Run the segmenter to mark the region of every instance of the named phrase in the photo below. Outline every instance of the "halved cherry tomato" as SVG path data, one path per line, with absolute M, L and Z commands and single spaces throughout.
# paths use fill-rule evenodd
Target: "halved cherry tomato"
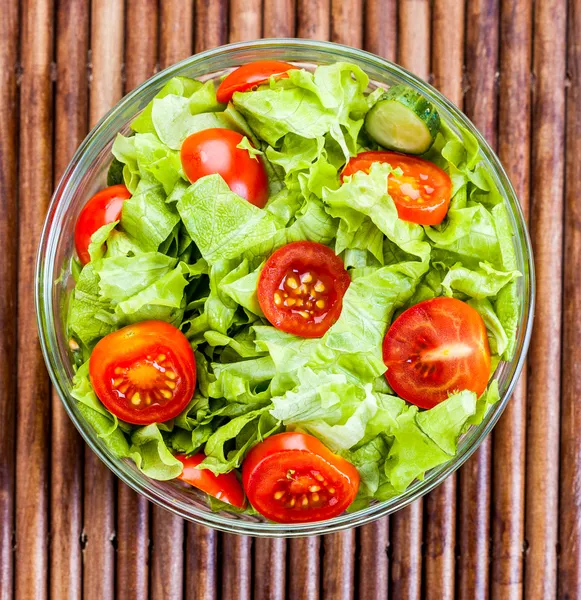
M 221 83 L 217 90 L 216 95 L 218 102 L 225 103 L 229 102 L 232 98 L 234 92 L 241 91 L 246 91 L 252 88 L 268 81 L 271 76 L 276 76 L 280 78 L 288 77 L 287 71 L 293 69 L 298 69 L 293 65 L 288 63 L 277 61 L 258 61 L 240 66 L 229 74 Z
M 206 469 L 200 469 L 196 467 L 205 459 L 203 452 L 189 457 L 181 456 L 175 456 L 184 466 L 182 473 L 177 478 L 195 487 L 220 500 L 240 508 L 244 508 L 246 504 L 243 488 L 233 471 L 224 474 L 216 475 Z
M 394 169 L 398 167 L 404 172 L 401 176 L 390 174 L 388 180 L 388 191 L 396 206 L 399 218 L 403 220 L 423 225 L 435 225 L 441 223 L 445 217 L 451 200 L 452 184 L 449 175 L 434 164 L 424 159 L 394 152 L 380 151 L 367 151 L 359 154 L 351 159 L 342 172 L 342 179 L 358 171 L 368 172 L 374 162 L 389 163 Z
M 177 328 L 163 321 L 146 321 L 125 327 L 106 336 L 99 341 L 92 352 L 89 365 L 90 377 L 95 393 L 108 410 L 121 419 L 132 424 L 148 424 L 166 421 L 178 415 L 193 397 L 196 381 L 196 364 L 193 351 L 187 339 Z
M 88 249 L 92 235 L 101 227 L 120 219 L 123 202 L 132 196 L 125 185 L 120 184 L 108 187 L 100 191 L 91 198 L 84 207 L 78 217 L 75 229 L 75 244 L 77 253 L 82 264 L 87 264 L 90 260 Z
M 248 498 L 253 507 L 264 516 L 273 521 L 286 523 L 319 521 L 332 518 L 342 513 L 354 500 L 358 491 L 360 478 L 357 469 L 349 462 L 333 453 L 313 436 L 296 432 L 287 432 L 272 436 L 252 448 L 244 460 L 242 467 L 242 482 Z
M 404 311 L 393 323 L 386 334 L 383 344 L 383 359 L 387 367 L 386 378 L 393 390 L 405 400 L 422 408 L 431 408 L 446 399 L 450 393 L 461 390 L 472 390 L 479 396 L 485 391 L 489 378 L 491 359 L 485 324 L 477 311 L 467 304 L 457 299 L 445 297 L 440 297 L 421 302 Z
M 181 148 L 181 161 L 185 174 L 192 183 L 207 175 L 219 173 L 233 192 L 244 198 L 257 207 L 262 208 L 268 200 L 268 179 L 266 171 L 260 156 L 251 157 L 247 150 L 237 147 L 244 138 L 240 133 L 227 129 L 213 128 L 197 132 L 186 138 Z
M 321 337 L 335 322 L 341 314 L 343 297 L 350 283 L 350 278 L 341 259 L 328 247 L 318 243 L 308 241 L 292 242 L 274 252 L 266 262 L 259 278 L 257 291 L 259 304 L 266 317 L 277 329 L 306 338 Z

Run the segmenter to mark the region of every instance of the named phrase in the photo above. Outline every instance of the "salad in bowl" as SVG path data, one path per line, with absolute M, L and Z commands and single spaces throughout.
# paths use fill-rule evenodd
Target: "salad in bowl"
M 377 84 L 356 61 L 339 60 L 317 65 L 268 59 L 247 61 L 217 78 L 171 77 L 105 150 L 106 186 L 86 197 L 74 223 L 74 249 L 62 321 L 73 371 L 70 403 L 109 454 L 154 482 L 169 482 L 182 492 L 201 490 L 213 510 L 290 526 L 338 519 L 402 497 L 438 467 L 457 462 L 459 442 L 489 418 L 507 389 L 499 389 L 499 372 L 522 352 L 523 294 L 514 217 L 471 129 L 448 121 L 428 94 L 407 83 Z

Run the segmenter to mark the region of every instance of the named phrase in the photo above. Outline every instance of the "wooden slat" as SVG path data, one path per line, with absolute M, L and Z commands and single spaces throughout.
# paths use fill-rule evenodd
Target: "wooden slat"
M 537 276 L 536 314 L 529 356 L 525 536 L 529 546 L 525 561 L 525 598 L 553 598 L 557 591 L 556 570 L 557 566 L 559 461 L 559 411 L 561 363 L 561 313 L 562 305 L 561 282 L 563 261 L 563 196 L 566 24 L 566 2 L 562 0 L 548 0 L 535 3 L 533 61 L 535 78 L 533 88 L 532 123 L 531 199 L 530 226 Z
M 286 540 L 279 538 L 275 539 L 257 538 L 254 543 L 254 557 L 253 557 L 255 568 L 253 578 L 253 598 L 256 600 L 285 600 L 286 570 Z
M 165 68 L 191 55 L 193 48 L 193 12 L 194 0 L 163 0 L 160 4 L 160 37 L 159 41 L 160 67 Z
M 324 548 L 323 565 L 323 585 L 322 590 L 323 598 L 333 598 L 339 600 L 349 600 L 354 597 L 355 551 L 355 530 L 352 529 L 324 536 L 323 541 Z
M 228 6 L 227 0 L 213 0 L 211 3 L 206 0 L 196 0 L 195 17 L 195 53 L 214 47 L 222 45 L 227 42 L 227 28 Z
M 398 4 L 398 62 L 403 66 L 418 76 L 426 80 L 429 78 L 430 62 L 430 0 L 406 0 Z
M 453 599 L 455 590 L 455 551 L 456 529 L 456 503 L 457 485 L 456 478 L 453 474 L 444 482 L 424 499 L 425 515 L 425 532 L 424 539 L 425 561 L 424 569 L 425 591 L 425 598 L 439 600 Z
M 147 79 L 155 73 L 158 57 L 158 0 L 127 0 L 126 8 L 125 39 L 125 91 L 128 92 Z
M 363 0 L 331 0 L 331 41 L 359 48 L 362 47 L 363 37 Z
M 349 530 L 325 536 L 323 540 L 322 591 L 323 597 L 330 597 L 345 600 L 353 598 L 355 585 L 355 568 L 354 561 L 356 536 L 354 530 Z M 362 0 L 351 0 L 343 2 L 338 0 L 331 0 L 331 21 L 330 32 L 332 41 L 361 48 L 363 39 L 362 22 Z
M 329 39 L 330 33 L 330 6 L 331 0 L 297 0 L 297 36 L 300 38 L 323 40 Z
M 150 596 L 152 600 L 163 600 L 167 598 L 174 600 L 179 600 L 183 599 L 184 533 L 184 521 L 166 510 L 154 505 L 152 509 L 151 562 Z
M 117 542 L 116 569 L 116 594 L 118 598 L 122 598 L 139 600 L 148 598 L 149 558 L 149 503 L 123 483 L 118 481 L 117 506 L 117 531 L 116 538 Z
M 561 435 L 561 471 L 559 589 L 559 598 L 577 598 L 581 597 L 581 444 L 581 413 L 578 400 L 581 396 L 581 318 L 581 219 L 581 171 L 578 159 L 581 151 L 581 119 L 578 108 L 581 97 L 581 12 L 579 3 L 570 2 L 569 6 L 568 55 L 567 73 L 570 79 L 570 86 L 567 93 L 566 200 L 565 226 L 564 265 L 563 346 L 567 350 L 563 353 Z
M 18 186 L 17 130 L 18 118 L 16 70 L 18 56 L 19 13 L 17 0 L 4 2 L 2 18 L 0 22 L 0 130 L 2 134 L 0 138 L 0 238 L 3 242 L 3 253 L 0 265 L 0 353 L 4 360 L 0 361 L 0 600 L 11 600 L 13 596 L 13 559 L 15 472 L 15 455 L 16 379 L 14 375 L 16 370 L 18 262 L 18 241 L 14 233 L 18 229 L 17 214 L 18 205 L 16 193 Z
M 294 36 L 295 28 L 295 0 L 270 0 L 263 3 L 263 37 L 290 37 Z
M 370 52 L 374 53 L 391 61 L 396 61 L 397 43 L 397 4 L 396 0 L 368 0 L 365 4 L 365 49 Z
M 385 517 L 373 523 L 359 528 L 359 553 L 357 557 L 358 585 L 358 597 L 367 600 L 383 600 L 388 597 L 389 573 L 388 549 L 389 545 L 389 518 Z
M 408 600 L 419 600 L 421 595 L 422 546 L 422 501 L 418 500 L 392 515 L 390 522 L 390 546 L 392 550 L 390 582 L 390 598 L 397 600 L 403 599 Z
M 389 562 L 388 558 L 389 536 L 389 518 L 385 517 L 374 523 L 361 527 L 359 534 L 360 551 L 358 563 L 358 591 L 359 597 L 379 600 L 387 597 L 389 584 Z M 367 51 L 377 54 L 392 61 L 396 61 L 397 43 L 397 5 L 395 0 L 368 0 L 365 5 L 365 17 L 364 46 Z
M 178 600 L 183 597 L 184 579 L 183 571 L 184 557 L 183 553 L 185 524 L 183 520 L 156 506 L 152 506 L 150 595 L 152 599 L 170 598 Z M 194 23 L 194 0 L 164 0 L 160 5 L 160 15 L 159 62 L 162 69 L 191 55 L 193 51 Z
M 221 564 L 222 568 L 221 577 L 221 597 L 236 600 L 249 600 L 251 596 L 252 576 L 252 539 L 249 537 L 245 537 L 228 534 L 222 534 L 222 547 Z
M 114 524 L 115 514 L 115 480 L 112 474 L 93 452 L 85 448 L 84 526 L 85 545 L 83 553 L 83 595 L 89 598 L 112 599 L 114 594 L 115 557 L 114 550 L 115 528 Z M 89 111 L 89 120 L 92 127 L 121 97 L 123 92 L 121 67 L 123 59 L 124 21 L 123 0 L 103 0 L 98 3 L 92 3 L 91 11 L 91 77 Z
M 493 434 L 492 558 L 491 581 L 491 598 L 516 600 L 521 598 L 523 593 L 524 498 L 526 433 L 526 367 L 513 395 Z M 501 12 L 500 45 L 499 116 L 498 137 L 499 156 L 514 186 L 524 210 L 528 213 L 530 149 L 530 85 L 532 4 L 524 0 L 510 4 L 502 3 Z
M 51 481 L 51 509 L 50 597 L 55 598 L 81 599 L 82 562 L 81 541 L 83 501 L 82 495 L 83 443 L 65 411 L 57 394 L 53 390 L 52 413 Z M 87 133 L 88 121 L 87 68 L 89 40 L 89 0 L 79 2 L 62 0 L 57 3 L 57 42 L 56 51 L 57 73 L 55 108 L 55 119 L 54 168 L 55 182 L 60 178 L 77 147 Z
M 288 596 L 290 599 L 305 600 L 318 600 L 319 596 L 320 580 L 320 562 L 319 558 L 321 537 L 310 537 L 289 540 L 289 569 Z
M 116 593 L 118 597 L 141 599 L 148 597 L 149 577 L 149 535 L 150 505 L 144 498 L 119 481 L 117 487 L 116 536 Z M 125 80 L 124 93 L 128 92 L 154 74 L 158 57 L 158 6 L 156 0 L 128 0 L 126 6 L 125 39 Z
M 217 572 L 218 566 L 217 549 L 219 536 L 216 531 L 196 524 L 188 523 L 186 530 L 187 531 L 185 565 L 185 600 L 213 600 L 218 597 L 218 587 Z
M 458 563 L 458 597 L 463 599 L 488 598 L 489 569 L 490 507 L 491 442 L 488 437 L 459 473 L 459 553 L 462 558 Z M 499 0 L 472 0 L 467 4 L 466 67 L 468 82 L 464 104 L 466 113 L 473 121 L 490 144 L 494 147 L 496 143 L 497 110 L 496 75 L 498 59 L 499 13 Z
M 390 581 L 390 596 L 394 598 L 419 599 L 421 591 L 422 565 L 422 521 L 423 503 L 420 499 L 393 515 L 390 522 L 390 546 L 392 550 Z M 428 0 L 408 0 L 398 4 L 398 63 L 424 79 L 428 79 L 430 66 L 430 4 Z
M 256 539 L 254 545 L 254 562 L 256 566 L 253 577 L 253 597 L 262 600 L 266 600 L 270 598 L 283 600 L 285 598 L 286 544 L 285 540 L 279 539 Z M 264 4 L 263 37 L 293 37 L 295 33 L 295 2 L 291 0 L 273 0 Z M 239 560 L 244 561 L 246 557 L 240 557 Z M 229 543 L 227 537 L 224 543 Z
M 434 0 L 432 16 L 432 56 L 431 60 L 433 79 L 433 85 L 449 99 L 462 109 L 463 99 L 464 32 L 465 10 L 464 2 L 453 0 Z M 455 35 L 449 35 L 452 30 Z
M 22 4 L 21 52 L 22 74 L 20 94 L 20 118 L 25 127 L 21 129 L 19 141 L 20 155 L 18 219 L 19 244 L 18 261 L 18 356 L 17 375 L 18 387 L 16 440 L 16 525 L 15 597 L 24 599 L 33 598 L 41 600 L 47 597 L 48 551 L 48 452 L 50 413 L 50 388 L 40 349 L 35 318 L 34 295 L 34 272 L 37 247 L 52 189 L 52 92 L 51 69 L 53 45 L 53 6 L 51 0 L 30 0 Z
M 228 36 L 229 42 L 235 42 L 256 39 L 261 37 L 262 27 L 262 4 L 261 0 L 230 0 L 229 7 L 229 15 L 230 13 Z
M 424 547 L 425 554 L 424 577 L 425 598 L 437 600 L 454 599 L 455 589 L 456 500 L 457 492 L 457 477 L 453 475 L 427 496 L 424 502 L 425 508 L 425 524 Z M 453 0 L 436 0 L 433 4 L 432 39 L 432 52 L 431 56 L 433 83 L 444 95 L 458 106 L 462 107 L 463 101 L 462 83 L 464 54 L 464 3 Z M 455 34 L 449 35 L 452 30 Z

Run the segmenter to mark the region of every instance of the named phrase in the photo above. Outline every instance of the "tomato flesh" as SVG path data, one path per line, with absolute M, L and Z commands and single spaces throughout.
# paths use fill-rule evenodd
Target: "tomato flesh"
M 342 173 L 342 178 L 360 171 L 369 172 L 372 164 L 376 162 L 391 164 L 392 168 L 400 168 L 403 173 L 398 176 L 391 173 L 388 178 L 388 192 L 396 206 L 399 218 L 403 220 L 423 225 L 436 225 L 442 222 L 447 213 L 451 199 L 452 185 L 450 178 L 447 173 L 429 161 L 413 156 L 393 152 L 379 151 L 367 151 L 353 157 L 346 166 Z
M 101 227 L 120 219 L 122 208 L 124 201 L 132 196 L 125 185 L 120 184 L 105 188 L 93 196 L 82 209 L 77 220 L 75 231 L 75 245 L 77 253 L 82 264 L 87 264 L 90 260 L 88 249 L 91 242 L 92 235 Z
M 172 325 L 161 321 L 147 321 L 125 327 L 106 336 L 97 343 L 90 357 L 89 369 L 91 381 L 96 394 L 109 411 L 121 419 L 132 424 L 147 424 L 166 421 L 178 415 L 193 397 L 196 380 L 196 366 L 194 354 L 186 337 Z
M 220 500 L 240 508 L 245 508 L 246 504 L 244 492 L 241 484 L 237 478 L 234 471 L 228 473 L 217 475 L 206 469 L 199 469 L 198 466 L 205 458 L 203 452 L 189 457 L 181 456 L 175 456 L 183 465 L 183 471 L 177 478 L 195 487 Z
M 332 518 L 342 513 L 354 500 L 359 486 L 359 473 L 353 465 L 341 457 L 334 454 L 317 439 L 307 434 L 295 432 L 287 432 L 272 436 L 252 448 L 244 460 L 242 467 L 242 482 L 249 500 L 253 507 L 264 516 L 275 522 L 290 523 L 319 521 Z
M 236 91 L 246 91 L 252 88 L 268 81 L 272 75 L 279 78 L 288 77 L 287 71 L 298 68 L 293 65 L 288 63 L 277 61 L 258 61 L 240 66 L 229 74 L 221 83 L 217 90 L 216 95 L 218 102 L 225 103 L 229 102 Z
M 259 303 L 267 319 L 278 329 L 303 337 L 313 338 L 320 337 L 331 327 L 341 314 L 343 297 L 350 283 L 350 278 L 340 258 L 329 247 L 314 242 L 302 241 L 289 244 L 274 252 L 266 262 L 259 278 L 257 291 Z
M 219 128 L 213 128 L 197 132 L 189 136 L 183 143 L 181 149 L 181 163 L 187 177 L 192 183 L 205 176 L 217 173 L 223 178 L 233 192 L 247 200 L 252 204 L 260 208 L 264 207 L 268 199 L 268 178 L 264 165 L 260 156 L 251 157 L 247 149 L 237 147 L 243 139 L 242 135 L 235 131 Z
M 383 360 L 387 367 L 386 377 L 389 384 L 396 393 L 405 400 L 422 408 L 429 409 L 446 399 L 453 391 L 472 390 L 479 396 L 485 391 L 489 379 L 491 360 L 485 324 L 477 311 L 467 304 L 455 298 L 440 297 L 424 301 L 403 312 L 393 323 L 386 334 L 383 344 Z

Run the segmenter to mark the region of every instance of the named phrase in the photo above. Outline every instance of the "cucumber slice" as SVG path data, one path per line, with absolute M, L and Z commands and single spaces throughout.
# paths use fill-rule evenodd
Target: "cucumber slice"
M 440 117 L 433 104 L 417 91 L 405 85 L 399 85 L 391 88 L 383 95 L 368 113 L 365 122 L 365 128 L 372 139 L 385 148 L 411 154 L 422 154 L 430 148 L 435 139 L 440 127 Z

